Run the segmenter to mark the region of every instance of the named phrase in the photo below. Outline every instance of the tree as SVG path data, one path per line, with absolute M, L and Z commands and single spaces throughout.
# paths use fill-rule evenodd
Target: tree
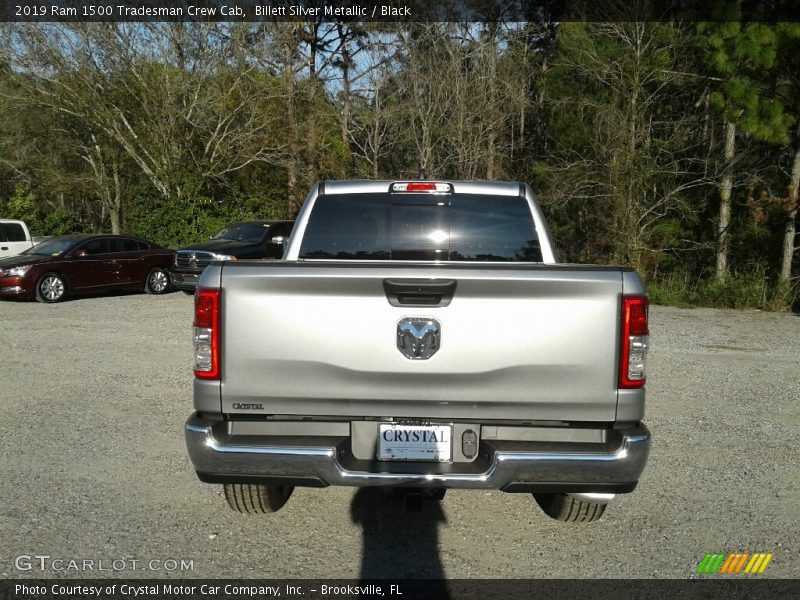
M 711 104 L 718 112 L 724 124 L 725 137 L 724 148 L 724 172 L 720 182 L 720 207 L 717 231 L 716 276 L 721 281 L 728 273 L 728 261 L 735 151 L 737 130 L 752 135 L 755 139 L 783 145 L 788 142 L 788 129 L 793 119 L 784 113 L 782 105 L 769 94 L 765 84 L 769 79 L 765 74 L 774 67 L 777 50 L 777 38 L 774 26 L 763 23 L 742 23 L 737 22 L 703 23 L 698 25 L 703 63 L 709 65 L 711 79 L 716 85 L 710 96 Z
M 393 102 L 395 91 L 393 79 L 395 69 L 394 46 L 389 44 L 379 46 L 376 45 L 368 55 L 369 60 L 357 89 L 351 89 L 350 107 L 342 114 L 347 113 L 347 125 L 342 128 L 347 132 L 349 147 L 354 159 L 351 164 L 355 176 L 377 179 L 381 176 L 381 162 L 398 144 L 397 136 L 391 135 L 399 108 Z
M 559 55 L 547 75 L 550 157 L 536 170 L 545 187 L 542 193 L 546 205 L 557 215 L 569 215 L 572 234 L 582 236 L 583 260 L 627 263 L 639 268 L 647 266 L 649 253 L 658 248 L 658 228 L 663 222 L 690 214 L 693 208 L 687 203 L 686 192 L 707 182 L 692 156 L 698 144 L 691 136 L 697 129 L 697 114 L 686 108 L 692 106 L 682 73 L 684 69 L 686 34 L 683 28 L 665 23 L 563 23 L 558 30 Z
M 264 104 L 263 89 L 253 83 L 253 70 L 238 59 L 242 41 L 237 29 L 226 25 L 173 23 L 123 24 L 90 23 L 66 25 L 19 25 L 13 43 L 9 45 L 9 62 L 27 74 L 21 81 L 20 89 L 31 106 L 46 109 L 80 124 L 82 131 L 73 132 L 76 138 L 83 134 L 84 157 L 98 177 L 105 177 L 99 156 L 110 156 L 117 150 L 98 146 L 102 143 L 118 147 L 140 170 L 165 200 L 191 201 L 209 181 L 217 181 L 255 162 L 271 162 L 276 156 L 272 128 L 279 118 L 273 112 L 258 110 Z M 230 64 L 238 65 L 241 69 L 232 71 Z
M 781 258 L 780 279 L 785 287 L 791 278 L 794 255 L 797 249 L 795 245 L 798 207 L 798 190 L 800 186 L 800 26 L 795 23 L 782 23 L 777 27 L 779 43 L 778 66 L 778 93 L 781 101 L 795 120 L 791 157 L 791 163 L 785 208 L 786 213 Z

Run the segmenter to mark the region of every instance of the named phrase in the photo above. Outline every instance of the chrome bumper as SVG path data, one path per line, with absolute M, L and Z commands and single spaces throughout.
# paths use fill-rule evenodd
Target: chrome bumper
M 349 438 L 313 438 L 313 444 L 298 438 L 297 445 L 283 436 L 279 445 L 250 438 L 245 443 L 231 442 L 229 436 L 215 436 L 214 427 L 222 422 L 207 420 L 194 415 L 186 422 L 185 435 L 190 458 L 201 480 L 214 483 L 231 481 L 280 482 L 317 487 L 332 485 L 365 487 L 370 486 L 394 486 L 444 488 L 495 489 L 507 491 L 602 492 L 632 492 L 646 463 L 650 445 L 650 433 L 642 423 L 631 429 L 619 432 L 619 445 L 604 451 L 552 451 L 491 449 L 483 469 L 479 464 L 471 465 L 477 472 L 459 472 L 452 469 L 452 465 L 434 465 L 427 463 L 383 463 L 371 460 L 366 468 L 347 468 L 341 459 L 349 455 Z M 482 443 L 481 453 L 486 453 Z
M 0 287 L 0 294 L 7 295 L 12 295 L 16 296 L 25 292 L 22 286 L 16 285 L 18 286 L 6 286 Z
M 171 278 L 172 286 L 177 289 L 191 291 L 196 290 L 201 273 L 195 273 L 183 272 L 175 270 L 171 270 Z

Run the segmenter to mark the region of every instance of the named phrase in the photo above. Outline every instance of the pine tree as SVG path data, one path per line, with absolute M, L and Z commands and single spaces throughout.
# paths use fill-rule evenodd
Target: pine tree
M 796 220 L 798 209 L 798 187 L 800 187 L 800 23 L 781 23 L 777 27 L 779 48 L 778 59 L 777 93 L 786 110 L 795 120 L 791 157 L 790 181 L 785 205 L 786 217 L 783 240 L 780 280 L 785 287 L 791 278 L 796 236 Z
M 724 124 L 725 138 L 723 154 L 724 172 L 720 182 L 720 208 L 717 232 L 716 277 L 723 280 L 728 272 L 728 254 L 731 218 L 734 158 L 737 133 L 750 135 L 757 140 L 777 144 L 787 144 L 789 140 L 789 128 L 793 120 L 784 110 L 782 103 L 771 94 L 768 86 L 770 70 L 775 67 L 778 48 L 778 38 L 775 26 L 764 23 L 721 22 L 698 24 L 699 39 L 705 64 L 710 68 L 710 79 L 716 83 L 716 88 L 710 95 L 711 104 L 718 112 Z

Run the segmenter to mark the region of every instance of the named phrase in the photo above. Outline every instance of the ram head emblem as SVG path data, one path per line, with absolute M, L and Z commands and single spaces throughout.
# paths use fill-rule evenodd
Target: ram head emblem
M 407 358 L 416 360 L 429 359 L 439 348 L 440 344 L 441 330 L 439 322 L 431 318 L 417 318 L 409 317 L 399 321 L 397 327 L 397 347 Z

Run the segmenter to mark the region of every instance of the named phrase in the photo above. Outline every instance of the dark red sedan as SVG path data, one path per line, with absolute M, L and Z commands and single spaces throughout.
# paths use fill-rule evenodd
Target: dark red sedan
M 69 295 L 119 289 L 142 289 L 148 293 L 159 294 L 166 292 L 170 286 L 170 268 L 174 259 L 174 251 L 137 238 L 121 235 L 69 235 L 49 239 L 16 256 L 0 259 L 0 297 L 21 298 L 35 297 L 39 302 L 52 303 L 57 302 Z

